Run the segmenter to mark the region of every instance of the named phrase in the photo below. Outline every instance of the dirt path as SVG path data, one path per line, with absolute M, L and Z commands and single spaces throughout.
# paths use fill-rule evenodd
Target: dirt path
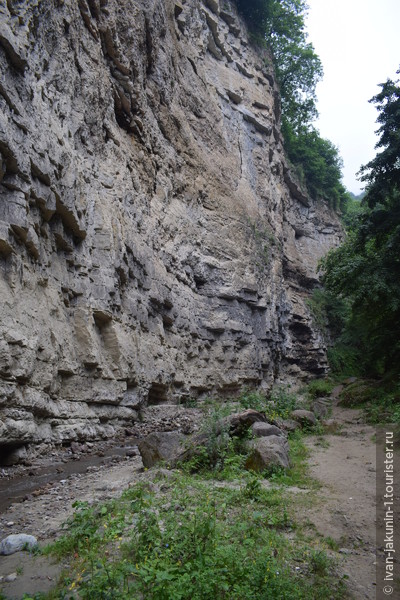
M 321 441 L 314 437 L 308 438 L 307 444 L 312 451 L 310 459 L 310 474 L 321 482 L 322 486 L 317 495 L 317 505 L 307 512 L 306 518 L 311 521 L 320 533 L 326 537 L 330 537 L 338 544 L 341 557 L 340 568 L 348 577 L 349 589 L 357 600 L 365 599 L 374 600 L 376 596 L 375 556 L 376 548 L 376 463 L 375 428 L 364 424 L 361 411 L 338 407 L 336 397 L 333 401 L 332 429 L 337 428 L 337 433 L 324 435 Z

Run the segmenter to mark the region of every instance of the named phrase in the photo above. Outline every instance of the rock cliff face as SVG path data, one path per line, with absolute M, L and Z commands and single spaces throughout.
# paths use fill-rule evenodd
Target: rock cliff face
M 301 192 L 285 162 L 279 123 L 279 98 L 269 60 L 252 46 L 231 1 L 172 0 L 9 0 L 0 9 L 0 191 L 0 378 L 0 444 L 4 449 L 28 443 L 57 442 L 113 436 L 119 427 L 136 420 L 140 405 L 176 401 L 211 393 L 232 394 L 245 384 L 267 388 L 277 379 L 323 373 L 326 367 L 324 348 L 313 326 L 304 299 L 316 280 L 316 261 L 341 238 L 338 220 L 326 207 L 314 203 Z

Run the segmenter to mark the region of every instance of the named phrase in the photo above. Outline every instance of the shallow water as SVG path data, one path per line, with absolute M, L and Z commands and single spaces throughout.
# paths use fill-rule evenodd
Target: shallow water
M 123 457 L 136 448 L 136 446 L 130 445 L 131 446 L 109 448 L 104 452 L 104 456 L 90 455 L 85 455 L 76 460 L 72 459 L 67 462 L 63 462 L 56 458 L 44 467 L 26 467 L 26 475 L 18 476 L 11 479 L 5 478 L 0 480 L 0 514 L 4 512 L 12 503 L 21 501 L 28 495 L 48 484 L 68 478 L 71 474 L 79 474 L 87 472 L 88 467 L 95 466 L 100 466 L 112 462 L 113 457 Z M 33 476 L 27 473 L 34 471 Z

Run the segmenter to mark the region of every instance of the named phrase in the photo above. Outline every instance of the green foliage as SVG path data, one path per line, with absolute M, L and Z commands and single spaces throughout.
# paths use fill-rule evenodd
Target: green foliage
M 260 412 L 264 412 L 269 410 L 269 403 L 267 397 L 263 394 L 259 392 L 249 389 L 243 391 L 239 398 L 239 402 L 243 408 L 256 410 Z
M 382 92 L 372 99 L 378 106 L 380 113 L 378 118 L 380 138 L 377 147 L 383 149 L 373 160 L 361 168 L 362 178 L 368 185 L 361 209 L 355 212 L 350 220 L 347 239 L 339 248 L 330 252 L 322 262 L 323 282 L 328 291 L 347 302 L 350 308 L 350 314 L 345 330 L 362 360 L 364 372 L 381 375 L 391 370 L 398 373 L 400 362 L 400 257 L 399 253 L 400 237 L 400 85 L 389 79 L 385 84 L 381 84 Z
M 327 556 L 325 552 L 321 550 L 313 550 L 310 554 L 310 560 L 311 568 L 312 572 L 322 576 L 327 573 L 332 563 L 331 559 Z
M 312 295 L 306 301 L 312 315 L 314 322 L 328 343 L 331 336 L 337 338 L 342 332 L 348 320 L 350 307 L 345 301 L 323 288 L 318 287 L 314 289 Z
M 344 211 L 350 196 L 341 182 L 342 161 L 337 149 L 330 141 L 322 138 L 317 130 L 306 122 L 306 126 L 296 124 L 293 119 L 288 118 L 286 113 L 283 113 L 282 129 L 285 141 L 285 147 L 288 157 L 295 167 L 300 183 L 304 183 L 312 197 L 325 202 L 333 209 L 337 211 Z
M 304 0 L 236 0 L 239 12 L 243 15 L 251 30 L 258 38 L 262 36 L 272 53 L 276 76 L 280 86 L 282 109 L 283 114 L 296 132 L 300 124 L 308 123 L 316 117 L 317 113 L 315 105 L 315 88 L 322 75 L 322 66 L 319 58 L 316 54 L 312 45 L 308 42 L 305 28 L 306 4 Z
M 400 125 L 400 92 L 399 81 L 388 80 L 380 86 L 382 91 L 369 101 L 377 105 L 379 112 L 377 121 L 380 125 L 377 131 L 381 136 L 375 147 L 382 149 L 375 158 L 360 169 L 361 181 L 367 182 L 367 192 L 366 199 L 368 204 L 371 208 L 379 204 L 387 206 L 394 192 L 400 192 L 400 137 L 399 133 Z M 396 73 L 400 74 L 400 68 Z
M 337 149 L 329 140 L 323 139 L 311 123 L 317 116 L 315 89 L 323 74 L 322 64 L 311 43 L 307 41 L 305 22 L 307 7 L 305 0 L 236 0 L 239 11 L 245 18 L 258 43 L 262 37 L 271 52 L 276 76 L 280 90 L 282 113 L 282 127 L 287 155 L 292 164 L 301 184 L 307 187 L 309 193 L 313 198 L 326 202 L 335 210 L 344 210 L 349 196 L 341 182 L 342 163 Z
M 297 399 L 295 394 L 290 392 L 286 387 L 281 386 L 277 386 L 271 391 L 270 398 L 273 403 L 273 414 L 281 418 L 285 419 L 289 418 L 292 411 L 296 409 L 297 405 Z
M 329 549 L 334 550 L 332 551 L 338 552 L 340 547 L 339 543 L 333 538 L 331 536 L 327 536 L 324 540 Z
M 229 452 L 230 446 L 229 425 L 224 419 L 224 415 L 219 407 L 215 406 L 205 420 L 202 430 L 206 435 L 205 447 L 208 465 L 207 466 L 215 470 L 220 470 L 223 466 L 225 458 Z
M 243 490 L 243 496 L 248 499 L 254 500 L 258 500 L 262 494 L 263 491 L 260 479 L 254 472 L 250 472 L 247 480 L 245 488 Z
M 356 197 L 350 193 L 343 211 L 342 214 L 342 221 L 347 232 L 355 228 L 359 217 L 365 210 L 362 200 L 365 196 L 365 192 Z
M 307 392 L 310 397 L 314 399 L 316 398 L 329 396 L 331 394 L 335 384 L 331 381 L 324 379 L 317 379 L 310 382 L 307 387 Z
M 346 386 L 340 396 L 341 404 L 348 407 L 363 407 L 367 422 L 372 424 L 385 423 L 396 423 L 400 424 L 400 382 L 395 379 L 389 378 L 386 380 L 373 381 L 360 379 L 350 385 Z
M 296 408 L 297 402 L 296 395 L 290 392 L 287 387 L 279 386 L 275 386 L 268 395 L 268 397 L 259 392 L 248 390 L 244 391 L 239 398 L 240 404 L 245 408 L 250 408 L 266 414 L 267 419 L 272 420 L 276 418 L 289 418 L 291 412 Z
M 362 373 L 362 361 L 359 359 L 362 353 L 360 349 L 355 346 L 354 339 L 348 335 L 346 331 L 346 336 L 342 335 L 336 343 L 327 349 L 327 354 L 328 362 L 333 373 L 343 375 L 358 375 Z M 348 342 L 343 341 L 344 337 L 348 338 Z
M 229 435 L 229 426 L 225 417 L 231 412 L 229 405 L 224 407 L 216 403 L 212 403 L 202 425 L 201 432 L 205 437 L 204 445 L 196 448 L 190 458 L 182 463 L 183 470 L 188 473 L 200 473 L 204 476 L 212 476 L 221 479 L 233 479 L 241 470 L 245 462 L 247 454 L 247 450 L 243 440 Z
M 69 522 L 74 543 L 61 540 L 64 549 L 72 549 L 77 541 L 80 551 L 70 555 L 71 569 L 63 584 L 58 598 L 78 597 L 84 600 L 145 598 L 149 600 L 208 600 L 223 599 L 242 600 L 246 598 L 257 600 L 316 600 L 326 596 L 338 600 L 344 596 L 344 584 L 336 578 L 332 566 L 316 551 L 310 552 L 300 540 L 287 538 L 279 530 L 291 528 L 289 513 L 290 493 L 283 496 L 279 490 L 263 490 L 259 478 L 247 475 L 241 489 L 219 488 L 205 484 L 200 480 L 175 472 L 172 477 L 161 481 L 163 492 L 161 496 L 142 485 L 132 487 L 113 503 L 93 507 L 93 513 L 88 513 L 86 506 L 78 507 L 78 516 Z M 94 547 L 86 543 L 84 532 L 95 526 L 101 545 Z M 300 563 L 311 576 L 303 577 L 294 567 Z M 74 530 L 74 523 L 80 523 L 80 538 Z M 115 534 L 123 522 L 124 531 Z

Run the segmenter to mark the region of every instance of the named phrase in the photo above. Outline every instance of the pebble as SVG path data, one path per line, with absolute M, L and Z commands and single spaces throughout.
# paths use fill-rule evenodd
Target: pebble
M 5 577 L 4 581 L 8 583 L 8 582 L 12 582 L 16 580 L 17 578 L 17 573 L 11 573 Z
M 16 524 L 12 521 L 10 521 L 6 523 L 6 526 L 8 527 L 12 527 Z

